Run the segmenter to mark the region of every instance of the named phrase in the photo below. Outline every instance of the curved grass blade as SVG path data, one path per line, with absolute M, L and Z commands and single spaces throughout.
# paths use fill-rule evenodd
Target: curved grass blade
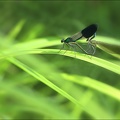
M 79 108 L 83 110 L 93 117 L 97 118 L 99 116 L 95 116 L 94 112 L 92 111 L 88 108 L 84 106 L 78 101 L 71 96 L 63 90 L 58 87 L 54 84 L 48 80 L 43 76 L 36 71 L 31 68 L 28 66 L 22 63 L 18 60 L 14 58 L 10 57 L 12 58 L 7 58 L 7 60 L 20 68 L 32 76 L 45 84 L 50 87 L 54 90 L 61 94 L 62 95 L 66 98 L 70 100 L 72 102 Z
M 5 58 L 9 56 L 9 57 L 11 56 L 15 56 L 27 54 L 54 54 L 63 55 L 67 56 L 72 57 L 74 58 L 74 55 L 74 54 L 70 52 L 72 51 L 67 51 L 66 54 L 63 54 L 62 51 L 65 52 L 65 50 L 61 50 L 61 53 L 57 52 L 60 50 L 52 49 L 31 49 L 33 50 L 14 51 L 8 51 L 5 53 L 1 55 L 1 59 Z M 94 64 L 104 68 L 118 74 L 120 74 L 120 66 L 111 62 L 104 60 L 103 59 L 92 56 L 92 59 L 91 59 L 86 56 L 84 55 L 86 54 L 77 53 L 76 51 L 76 56 L 75 58 L 77 59 L 78 59 Z
M 100 49 L 101 49 L 114 56 L 120 59 L 120 45 L 110 44 L 104 42 L 98 41 L 96 41 L 96 42 Z
M 84 76 L 70 75 L 64 73 L 62 74 L 63 78 L 64 78 L 69 81 L 71 81 L 77 83 L 81 85 L 83 85 L 96 90 L 107 95 L 112 97 L 119 101 L 120 101 L 120 90 L 117 89 L 111 86 L 106 84 L 90 78 Z

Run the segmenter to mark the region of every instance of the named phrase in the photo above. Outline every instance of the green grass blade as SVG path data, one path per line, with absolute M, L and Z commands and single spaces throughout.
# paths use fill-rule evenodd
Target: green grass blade
M 54 84 L 48 80 L 43 76 L 39 74 L 39 73 L 27 66 L 16 59 L 14 58 L 7 58 L 8 60 L 9 61 L 23 70 L 35 78 L 39 80 L 45 84 L 50 87 L 54 90 L 61 94 L 62 95 L 66 98 L 68 99 L 76 105 L 81 109 L 85 111 L 92 116 L 94 116 L 95 117 L 93 112 L 91 110 L 87 109 L 88 108 L 84 106 L 79 102 L 63 90 L 58 87 Z
M 11 82 L 0 82 L 0 87 L 1 91 L 4 91 L 4 94 L 8 94 L 15 97 L 13 98 L 19 99 L 20 103 L 22 103 L 20 107 L 20 104 L 14 103 L 15 104 L 8 107 L 11 108 L 11 112 L 13 110 L 14 112 L 14 105 L 16 105 L 17 109 L 20 110 L 25 111 L 25 110 L 29 111 L 33 111 L 33 112 L 45 115 L 49 117 L 56 118 L 56 117 L 59 118 L 65 118 L 67 119 L 74 118 L 73 116 L 69 114 L 66 110 L 60 108 L 59 104 L 54 103 L 54 99 L 53 102 L 49 97 L 47 98 L 40 94 L 36 94 L 36 92 L 30 90 L 29 88 L 25 89 L 21 87 L 22 88 L 16 87 L 18 86 L 13 86 L 13 85 L 9 83 Z M 1 93 L 0 96 L 2 96 Z M 5 108 L 7 106 L 6 104 Z
M 120 45 L 109 44 L 107 43 L 96 41 L 98 46 L 99 46 L 99 48 L 112 55 L 120 59 Z
M 73 52 L 72 54 L 71 51 L 67 51 L 66 55 L 65 53 L 64 55 L 64 50 L 62 50 L 59 54 L 59 50 L 51 49 L 33 49 L 33 50 L 13 51 L 14 50 L 10 51 L 11 50 L 4 52 L 5 53 L 0 56 L 1 60 L 2 59 L 5 57 L 12 56 L 16 56 L 26 54 L 54 54 L 63 55 L 75 58 L 75 59 L 79 59 L 85 61 L 99 66 L 109 70 L 115 73 L 120 74 L 120 66 L 111 62 L 92 56 L 90 59 L 89 56 L 85 56 L 85 54 L 77 53 L 76 54 L 76 58 Z
M 68 99 L 72 102 L 77 105 L 79 105 L 83 108 L 82 104 L 81 106 L 79 102 L 72 97 L 67 93 L 58 87 L 48 80 L 43 76 L 28 66 L 22 63 L 18 60 L 14 58 L 8 58 L 8 62 L 9 61 L 19 67 L 23 70 L 27 72 L 27 73 L 31 75 L 42 82 L 56 91 Z
M 104 83 L 98 81 L 91 78 L 86 77 L 82 76 L 70 75 L 68 75 L 64 73 L 63 75 L 62 73 L 63 78 L 69 81 L 71 81 L 77 83 L 81 85 L 83 85 L 96 90 L 107 95 L 112 97 L 119 101 L 120 101 L 120 90 L 117 89 L 111 86 Z

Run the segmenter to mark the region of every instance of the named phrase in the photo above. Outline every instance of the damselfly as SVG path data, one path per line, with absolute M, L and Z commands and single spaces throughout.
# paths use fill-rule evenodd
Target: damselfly
M 63 47 L 62 47 L 63 49 L 65 44 L 68 46 L 72 46 L 70 47 L 74 48 L 74 44 L 75 45 L 81 49 L 84 53 L 89 54 L 91 53 L 88 52 L 89 48 L 92 48 L 93 49 L 93 53 L 92 54 L 93 56 L 96 50 L 96 46 L 95 41 L 93 44 L 92 40 L 96 35 L 97 28 L 98 28 L 97 24 L 92 24 L 90 25 L 89 26 L 85 28 L 81 31 L 65 39 L 63 39 L 62 38 L 61 43 L 63 43 Z M 88 43 L 88 50 L 86 50 L 77 43 L 76 41 L 82 39 L 80 38 L 84 38 L 83 37 L 88 39 L 86 40 Z

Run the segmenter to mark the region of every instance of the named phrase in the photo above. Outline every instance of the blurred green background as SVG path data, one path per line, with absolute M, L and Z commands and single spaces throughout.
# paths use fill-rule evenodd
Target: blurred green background
M 120 75 L 101 67 L 82 60 L 77 59 L 74 57 L 70 57 L 51 54 L 35 55 L 19 55 L 15 58 L 21 62 L 22 64 L 16 61 L 11 61 L 1 57 L 0 61 L 1 65 L 0 70 L 0 118 L 3 119 L 14 119 L 21 118 L 28 119 L 32 118 L 45 119 L 47 118 L 52 119 L 60 118 L 73 119 L 81 119 L 86 118 L 94 120 L 100 118 L 107 118 L 116 119 L 120 118 L 120 102 L 116 99 L 103 93 L 107 90 L 102 86 L 98 86 L 95 83 L 93 88 L 89 86 L 90 83 L 85 83 L 87 79 L 98 81 L 104 84 L 109 85 L 114 89 L 119 91 L 120 87 Z M 99 28 L 96 35 L 105 37 L 112 38 L 119 42 L 120 35 L 119 31 L 120 21 L 120 1 L 52 1 L 15 1 L 8 1 L 0 2 L 0 44 L 1 54 L 3 56 L 4 50 L 8 49 L 8 52 L 16 44 L 33 42 L 38 39 L 40 44 L 44 46 L 44 48 L 54 48 L 59 50 L 62 45 L 60 40 L 81 30 L 88 25 L 96 22 L 99 26 Z M 63 96 L 57 92 L 53 88 L 48 87 L 50 84 L 46 82 L 46 85 L 39 81 L 35 76 L 35 71 L 31 77 L 32 72 L 28 72 L 22 66 L 23 64 L 36 71 L 61 89 L 65 91 L 75 99 L 80 102 L 81 105 L 86 106 L 81 108 L 67 99 L 67 97 Z M 114 57 L 98 48 L 97 48 L 95 56 L 103 59 L 115 64 L 120 65 L 119 59 Z M 54 40 L 58 41 L 58 45 L 51 45 L 45 46 L 41 39 L 47 39 L 48 43 Z M 70 79 L 74 79 L 79 81 L 83 81 L 82 85 L 69 81 Z M 94 87 L 103 88 L 103 92 L 95 90 Z M 110 92 L 118 96 L 120 96 L 112 91 Z M 106 39 L 107 43 L 109 43 L 109 39 Z M 30 46 L 26 44 L 26 48 Z M 97 40 L 97 37 L 94 39 Z M 42 76 L 40 79 L 42 80 Z
M 38 31 L 38 33 L 35 37 L 54 36 L 54 35 L 61 36 L 67 34 L 73 33 L 79 31 L 85 27 L 86 26 L 92 23 L 97 23 L 99 26 L 99 30 L 98 34 L 101 35 L 105 35 L 107 36 L 119 38 L 120 37 L 119 32 L 119 22 L 120 18 L 119 13 L 119 1 L 103 1 L 105 2 L 99 1 L 91 1 L 87 2 L 83 1 L 54 1 L 35 1 L 17 1 L 11 2 L 13 1 L 7 2 L 8 1 L 4 2 L 0 2 L 0 11 L 1 17 L 0 21 L 1 27 L 1 31 L 2 31 L 7 34 L 11 29 L 14 26 L 22 19 L 26 21 L 26 23 L 23 29 L 19 35 L 20 39 L 25 30 L 26 31 L 30 32 L 29 31 L 34 29 Z

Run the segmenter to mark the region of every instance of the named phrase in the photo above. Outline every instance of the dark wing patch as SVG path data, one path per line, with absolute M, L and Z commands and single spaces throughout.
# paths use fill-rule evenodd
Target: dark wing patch
M 92 36 L 96 33 L 97 29 L 98 26 L 95 24 L 93 24 L 87 27 L 81 31 L 82 35 L 86 38 L 88 38 Z

